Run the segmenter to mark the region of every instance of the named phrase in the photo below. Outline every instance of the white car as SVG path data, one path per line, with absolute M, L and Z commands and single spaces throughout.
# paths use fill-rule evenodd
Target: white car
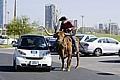
M 6 35 L 2 36 L 0 36 L 0 44 L 15 44 L 13 43 L 17 41 L 18 40 L 11 38 L 10 38 Z
M 17 46 L 15 49 L 13 57 L 13 65 L 16 71 L 17 70 L 22 70 L 22 68 L 40 68 L 44 70 L 49 71 L 51 70 L 52 58 L 50 53 L 49 48 L 47 44 L 46 40 L 43 36 L 33 35 L 24 35 L 18 40 L 17 44 L 14 44 L 14 47 Z
M 81 43 L 81 44 L 83 48 L 83 49 L 80 51 L 86 55 L 91 54 L 95 54 L 93 55 L 99 56 L 106 53 L 108 54 L 112 53 L 116 53 L 120 52 L 120 45 L 119 41 L 116 40 L 112 38 L 107 37 L 103 37 L 99 38 L 95 37 L 97 38 L 92 38 L 88 40 L 85 42 Z
M 80 40 L 80 42 L 84 42 L 91 38 L 97 37 L 95 35 L 83 34 L 76 34 L 76 38 L 77 36 Z

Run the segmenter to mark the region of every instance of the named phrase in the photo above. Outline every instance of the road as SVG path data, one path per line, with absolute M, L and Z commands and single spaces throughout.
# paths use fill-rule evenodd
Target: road
M 80 57 L 80 68 L 76 69 L 74 69 L 76 59 L 77 58 L 73 57 L 72 62 L 72 68 L 70 72 L 60 71 L 60 60 L 59 60 L 57 55 L 52 55 L 53 59 L 53 63 L 51 72 L 47 72 L 33 71 L 16 72 L 14 70 L 12 66 L 12 56 L 13 50 L 11 49 L 0 49 L 0 80 L 120 80 L 120 58 L 117 56 L 109 56 L 93 57 Z

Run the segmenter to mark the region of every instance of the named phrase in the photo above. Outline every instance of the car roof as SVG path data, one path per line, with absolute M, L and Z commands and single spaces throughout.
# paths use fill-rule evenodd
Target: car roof
M 103 39 L 108 38 L 114 39 L 115 38 L 107 37 L 95 37 L 95 38 L 100 39 L 102 39 L 105 38 Z M 94 38 L 94 37 L 93 37 L 93 38 Z
M 112 39 L 117 41 L 119 41 L 115 39 L 110 37 L 97 37 L 96 36 L 97 40 L 102 39 L 106 39 L 107 38 Z
M 50 38 L 49 41 L 56 41 L 56 38 Z
M 115 38 L 107 37 L 97 37 L 100 38 L 109 38 L 113 39 Z
M 43 36 L 46 38 L 53 38 L 53 36 Z
M 30 36 L 35 37 L 45 37 L 43 35 L 33 34 L 26 34 L 21 36 L 22 37 L 32 37 Z
M 76 34 L 76 36 L 94 36 L 96 35 L 86 34 Z

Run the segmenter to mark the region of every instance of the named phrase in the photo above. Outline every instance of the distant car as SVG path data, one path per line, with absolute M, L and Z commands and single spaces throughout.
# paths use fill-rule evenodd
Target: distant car
M 95 35 L 83 34 L 76 34 L 76 37 L 78 37 L 80 41 L 80 42 L 84 42 L 91 38 L 96 37 Z
M 49 38 L 50 50 L 52 52 L 56 52 L 57 51 L 56 44 L 56 38 L 51 38 L 50 40 Z
M 0 44 L 13 44 L 18 40 L 11 38 L 10 38 L 7 36 L 0 36 Z
M 44 36 L 47 40 L 52 39 L 53 39 L 53 36 Z
M 56 38 L 53 38 L 53 36 L 45 36 L 46 39 L 49 46 L 50 51 L 52 52 L 56 52 L 57 51 L 56 46 Z
M 28 68 L 26 67 L 35 68 L 43 68 L 43 70 L 50 71 L 51 69 L 52 60 L 48 45 L 47 44 L 46 40 L 43 36 L 35 35 L 25 35 L 21 36 L 17 43 L 18 44 L 14 44 L 14 48 L 16 45 L 15 51 L 14 49 L 13 61 L 13 65 L 16 71 L 17 70 L 22 70 L 22 68 Z
M 99 38 L 95 37 L 97 38 L 92 38 L 86 41 L 87 42 L 82 42 L 81 44 L 83 48 L 81 50 L 82 53 L 86 55 L 92 54 L 98 56 L 105 54 L 115 53 L 119 53 L 120 51 L 120 42 L 115 39 L 107 37 L 103 37 Z

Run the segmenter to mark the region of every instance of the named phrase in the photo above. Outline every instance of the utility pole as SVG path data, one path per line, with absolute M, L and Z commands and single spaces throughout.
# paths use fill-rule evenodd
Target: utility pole
M 5 26 L 6 24 L 7 20 L 6 22 L 7 18 L 6 20 L 7 16 L 7 0 L 5 0 Z
M 109 25 L 110 33 L 110 38 L 111 36 L 111 32 L 112 34 L 111 29 L 111 18 L 109 21 Z
M 82 33 L 84 33 L 84 25 L 83 20 L 84 16 L 83 15 L 81 16 L 82 20 Z
M 15 0 L 14 5 L 14 21 L 16 18 L 16 0 Z
M 16 21 L 16 0 L 15 0 L 14 5 L 14 21 Z M 15 39 L 15 25 L 14 27 L 14 41 Z
M 6 26 L 7 22 L 6 24 L 7 20 L 7 0 L 5 0 L 5 9 L 4 7 L 5 10 L 4 15 L 5 13 L 4 24 L 2 29 L 2 33 L 3 35 L 3 31 L 5 36 L 6 34 L 6 28 L 7 24 Z
M 7 13 L 7 24 L 9 24 L 10 19 L 9 21 L 10 14 L 9 16 L 10 12 L 8 10 Z

